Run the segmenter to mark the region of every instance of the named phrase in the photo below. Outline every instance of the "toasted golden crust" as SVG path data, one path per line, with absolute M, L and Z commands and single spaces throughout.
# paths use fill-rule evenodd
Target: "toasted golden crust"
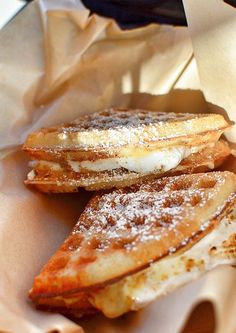
M 98 310 L 92 306 L 88 299 L 88 294 L 84 293 L 78 293 L 71 296 L 72 295 L 66 296 L 59 296 L 50 298 L 40 299 L 38 300 L 37 304 L 37 308 L 41 310 L 48 311 L 59 312 L 65 314 L 72 314 L 78 317 L 85 316 L 83 315 L 93 314 L 97 312 Z
M 230 148 L 226 142 L 222 141 L 218 141 L 213 147 L 208 147 L 197 153 L 192 154 L 186 158 L 175 168 L 165 173 L 159 171 L 146 175 L 142 175 L 138 173 L 129 171 L 123 168 L 117 170 L 98 172 L 76 173 L 65 163 L 61 163 L 61 169 L 56 171 L 46 166 L 41 167 L 38 165 L 33 169 L 36 177 L 26 180 L 25 183 L 43 192 L 51 192 L 55 193 L 66 192 L 77 192 L 81 186 L 88 190 L 96 190 L 118 188 L 132 185 L 141 181 L 165 176 L 169 176 L 187 173 L 193 173 L 204 172 L 216 168 L 221 165 L 230 154 L 231 152 Z
M 236 211 L 235 207 L 236 199 L 236 194 L 232 199 L 233 208 L 227 212 L 221 220 L 219 225 L 208 235 L 188 249 L 185 248 L 178 251 L 173 255 L 156 262 L 149 267 L 139 272 L 126 277 L 112 284 L 109 284 L 100 289 L 88 291 L 87 293 L 80 293 L 41 299 L 37 300 L 37 304 L 44 310 L 73 314 L 80 317 L 94 312 L 97 308 L 104 313 L 107 317 L 112 318 L 119 316 L 131 310 L 138 310 L 157 298 L 176 289 L 180 286 L 200 276 L 206 272 L 220 265 L 235 265 L 236 261 Z M 94 308 L 89 304 L 93 304 Z
M 34 285 L 30 293 L 32 299 L 39 299 L 89 290 L 94 290 L 98 287 L 113 282 L 143 269 L 152 263 L 167 255 L 196 242 L 216 226 L 232 204 L 231 195 L 236 192 L 236 176 L 229 172 L 212 172 L 204 174 L 183 175 L 174 177 L 167 177 L 107 193 L 96 195 L 88 204 L 81 216 L 72 233 L 42 271 L 35 279 Z
M 77 161 L 92 160 L 100 158 L 124 156 L 130 155 L 135 150 L 140 147 L 151 151 L 159 148 L 183 144 L 184 145 L 198 145 L 211 142 L 215 142 L 226 128 L 231 127 L 221 115 L 215 114 L 181 114 L 158 112 L 153 112 L 142 110 L 111 109 L 81 117 L 72 123 L 52 128 L 42 129 L 29 135 L 22 149 L 30 155 L 32 159 L 40 159 L 57 161 L 63 159 L 72 159 Z

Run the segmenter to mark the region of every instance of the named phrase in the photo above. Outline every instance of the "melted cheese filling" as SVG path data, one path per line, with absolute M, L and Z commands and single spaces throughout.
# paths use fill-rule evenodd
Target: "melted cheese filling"
M 72 169 L 76 172 L 80 172 L 81 169 L 84 169 L 97 172 L 107 170 L 107 171 L 120 168 L 124 168 L 130 171 L 136 172 L 142 174 L 146 174 L 161 170 L 164 172 L 176 167 L 183 159 L 187 157 L 191 154 L 197 152 L 203 148 L 201 147 L 194 147 L 188 148 L 184 146 L 178 146 L 180 147 L 175 147 L 163 149 L 157 151 L 149 152 L 139 156 L 132 156 L 104 159 L 93 161 L 84 161 L 80 162 L 70 161 L 68 162 Z
M 157 298 L 198 277 L 204 272 L 214 268 L 219 265 L 226 264 L 236 264 L 236 246 L 235 242 L 236 226 L 236 208 L 231 217 L 223 219 L 218 227 L 185 252 L 181 254 L 169 256 L 153 264 L 148 268 L 140 272 L 125 278 L 118 282 L 108 286 L 91 295 L 91 302 L 95 307 L 99 309 L 108 317 L 113 318 L 119 316 L 128 311 L 133 310 L 138 310 Z M 227 239 L 229 243 L 226 248 L 223 243 Z
M 180 164 L 182 160 L 192 154 L 200 151 L 204 148 L 215 145 L 213 144 L 192 147 L 180 146 L 162 149 L 160 149 L 157 151 L 153 151 L 149 152 L 145 151 L 134 154 L 131 152 L 127 152 L 127 156 L 114 158 L 100 159 L 93 161 L 81 161 L 81 162 L 69 160 L 67 162 L 74 172 L 81 172 L 81 170 L 91 171 L 95 172 L 108 171 L 121 168 L 124 168 L 132 172 L 136 172 L 142 174 L 147 174 L 159 171 L 165 172 L 172 169 L 176 167 Z M 36 166 L 49 168 L 56 171 L 63 170 L 59 163 L 40 160 L 42 161 L 32 161 L 31 166 Z M 32 174 L 28 174 L 28 179 L 32 180 Z

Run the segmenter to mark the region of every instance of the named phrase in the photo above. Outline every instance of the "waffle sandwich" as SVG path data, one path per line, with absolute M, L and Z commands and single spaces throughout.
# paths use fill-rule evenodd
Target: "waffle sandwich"
M 148 180 L 160 177 L 185 173 L 203 172 L 218 167 L 230 153 L 230 149 L 227 143 L 219 140 L 223 132 L 231 126 L 220 114 L 190 114 L 155 112 L 140 110 L 111 109 L 81 117 L 72 123 L 57 127 L 42 129 L 29 135 L 22 149 L 30 155 L 32 168 L 25 183 L 44 192 L 74 192 L 83 187 L 88 190 L 95 190 L 117 188 L 131 185 L 143 180 Z
M 79 316 L 96 311 L 101 311 L 107 316 L 112 318 L 119 316 L 128 311 L 138 309 L 157 298 L 196 278 L 205 272 L 219 265 L 225 264 L 236 265 L 236 175 L 227 171 L 223 172 L 203 173 L 166 177 L 107 192 L 96 194 L 89 202 L 71 234 L 35 279 L 33 287 L 30 292 L 30 297 L 40 308 Z

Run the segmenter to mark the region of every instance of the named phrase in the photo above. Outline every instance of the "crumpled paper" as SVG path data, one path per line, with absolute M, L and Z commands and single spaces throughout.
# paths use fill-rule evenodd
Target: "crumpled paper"
M 226 110 L 231 119 L 236 122 L 235 101 L 236 79 L 235 81 L 236 69 L 236 41 L 235 37 L 236 23 L 236 9 L 221 0 L 217 0 L 205 1 L 183 0 L 184 5 L 188 22 L 189 30 L 191 34 L 195 57 L 196 57 L 201 83 L 204 94 L 209 102 L 212 102 Z M 234 128 L 228 136 L 231 141 L 236 141 L 236 132 Z
M 235 271 L 231 268 L 219 268 L 187 286 L 155 302 L 143 310 L 136 313 L 131 313 L 114 320 L 107 319 L 102 316 L 80 320 L 76 323 L 58 314 L 52 314 L 36 311 L 34 307 L 27 299 L 27 292 L 32 285 L 34 277 L 71 230 L 86 202 L 85 191 L 77 194 L 45 195 L 31 191 L 22 184 L 28 170 L 27 159 L 20 150 L 20 146 L 29 132 L 44 126 L 48 126 L 71 120 L 82 114 L 113 106 L 139 107 L 154 110 L 190 112 L 210 112 L 213 108 L 221 111 L 213 97 L 208 104 L 202 92 L 188 28 L 154 25 L 122 32 L 113 20 L 95 15 L 89 16 L 89 11 L 78 1 L 34 1 L 0 32 L 0 103 L 2 115 L 0 126 L 0 208 L 1 212 L 0 231 L 0 247 L 1 251 L 0 264 L 0 330 L 15 333 L 74 332 L 127 332 L 154 332 L 158 328 L 159 332 L 171 333 L 180 332 L 182 326 L 196 304 L 206 299 L 213 302 L 217 317 L 217 333 L 234 333 L 236 328 L 233 313 L 236 308 L 235 293 Z M 201 62 L 197 59 L 199 69 Z

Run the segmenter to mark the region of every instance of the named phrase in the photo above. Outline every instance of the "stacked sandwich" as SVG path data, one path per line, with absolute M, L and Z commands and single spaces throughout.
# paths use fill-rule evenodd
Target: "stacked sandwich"
M 222 134 L 231 126 L 220 114 L 198 114 L 153 112 L 142 110 L 110 109 L 84 116 L 71 123 L 57 127 L 42 129 L 29 135 L 23 148 L 30 155 L 32 168 L 27 177 L 26 184 L 43 192 L 77 192 L 81 187 L 87 190 L 97 191 L 87 205 L 70 235 L 36 278 L 29 297 L 42 309 L 72 314 L 78 316 L 99 311 L 112 318 L 132 310 L 137 310 L 157 298 L 196 278 L 210 269 L 223 264 L 236 265 L 236 175 L 227 171 L 214 171 L 231 155 L 231 150 L 227 142 L 221 139 Z

